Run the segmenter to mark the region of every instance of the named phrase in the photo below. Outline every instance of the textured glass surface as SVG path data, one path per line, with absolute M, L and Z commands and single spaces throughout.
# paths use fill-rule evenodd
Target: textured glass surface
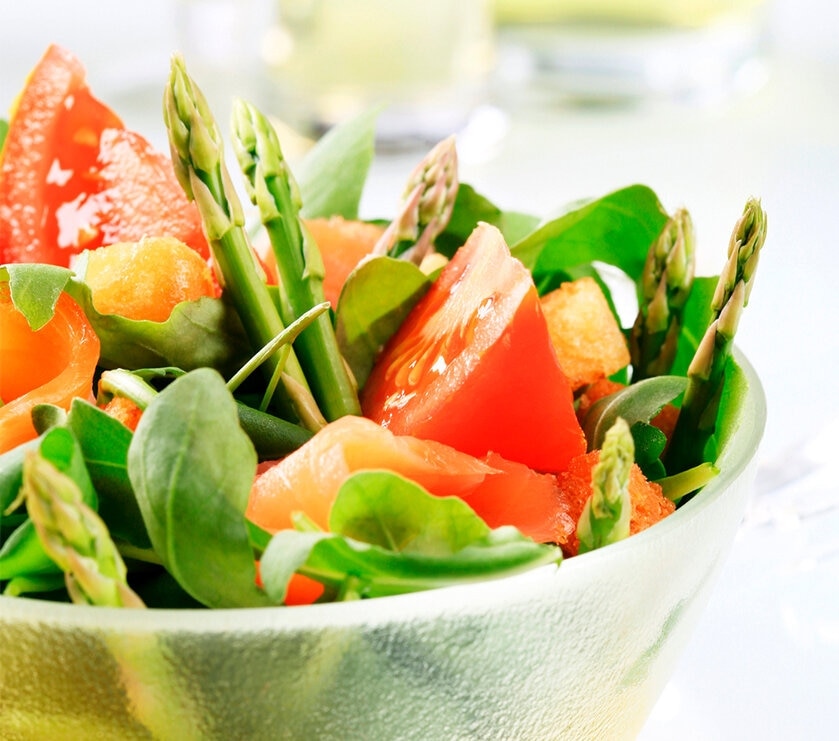
M 464 587 L 346 604 L 227 611 L 115 610 L 0 597 L 0 738 L 7 739 L 336 739 L 593 739 L 634 738 L 661 690 L 708 596 L 741 518 L 754 476 L 754 457 L 765 423 L 765 398 L 752 368 L 743 362 L 752 387 L 737 437 L 726 452 L 723 472 L 702 493 L 660 524 L 621 543 L 516 577 Z

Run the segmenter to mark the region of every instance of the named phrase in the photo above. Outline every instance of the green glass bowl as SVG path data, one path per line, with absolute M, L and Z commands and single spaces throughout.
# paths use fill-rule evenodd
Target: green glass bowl
M 217 610 L 118 610 L 0 597 L 0 739 L 19 739 L 329 739 L 584 739 L 635 738 L 666 682 L 711 591 L 742 516 L 755 474 L 757 449 L 766 423 L 765 395 L 753 368 L 738 354 L 750 386 L 737 434 L 722 454 L 722 472 L 698 495 L 661 523 L 618 544 L 510 578 L 423 593 L 365 601 L 287 608 Z

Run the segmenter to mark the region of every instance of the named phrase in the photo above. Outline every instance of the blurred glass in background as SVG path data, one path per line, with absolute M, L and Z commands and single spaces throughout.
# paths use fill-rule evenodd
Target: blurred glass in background
M 653 100 L 700 102 L 722 99 L 730 94 L 758 87 L 765 78 L 765 0 L 557 0 L 494 0 L 502 54 L 498 71 L 501 79 L 512 85 L 532 84 L 566 102 L 583 104 L 632 103 Z
M 260 44 L 272 19 L 270 0 L 176 0 L 174 7 L 174 19 L 178 48 L 184 57 L 189 73 L 198 83 L 214 111 L 226 121 L 230 111 L 233 96 L 259 103 L 265 94 L 264 83 L 265 72 L 260 52 Z
M 317 135 L 334 124 L 377 104 L 383 106 L 378 122 L 380 145 L 397 147 L 435 141 L 466 126 L 473 111 L 486 100 L 494 58 L 494 38 L 490 0 L 322 0 L 276 0 L 275 16 L 260 46 L 270 88 L 266 105 L 285 121 L 307 133 Z

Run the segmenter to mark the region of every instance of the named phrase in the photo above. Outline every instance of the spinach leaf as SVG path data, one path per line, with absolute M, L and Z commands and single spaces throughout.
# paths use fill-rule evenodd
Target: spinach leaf
M 244 514 L 256 467 L 256 454 L 250 441 L 239 426 L 236 404 L 220 375 L 211 369 L 197 369 L 175 380 L 150 403 L 139 422 L 128 451 L 128 471 L 150 539 L 156 552 L 169 572 L 192 597 L 208 607 L 264 606 L 268 601 L 256 586 L 255 564 Z
M 662 230 L 668 217 L 657 197 L 651 189 L 642 185 L 632 185 L 592 201 L 572 204 L 564 212 L 539 226 L 528 235 L 511 246 L 512 253 L 532 271 L 536 284 L 540 285 L 558 271 L 565 271 L 574 266 L 599 261 L 618 267 L 637 282 L 642 271 L 650 245 Z
M 379 109 L 370 109 L 356 117 L 334 127 L 322 137 L 306 155 L 297 169 L 296 175 L 302 202 L 301 215 L 307 218 L 324 217 L 339 215 L 347 219 L 357 218 L 365 181 L 375 153 L 375 130 Z
M 344 482 L 330 512 L 329 530 L 355 540 L 382 547 L 394 552 L 422 554 L 429 556 L 449 556 L 487 535 L 490 529 L 461 498 L 453 497 L 438 497 L 429 494 L 417 484 L 387 471 L 357 472 Z
M 725 369 L 725 379 L 716 424 L 715 433 L 713 437 L 714 449 L 709 452 L 709 460 L 715 462 L 719 454 L 723 452 L 743 422 L 742 417 L 745 405 L 745 399 L 749 389 L 749 384 L 744 372 L 734 359 L 730 356 Z
M 687 379 L 683 377 L 669 376 L 658 376 L 639 381 L 595 402 L 588 411 L 585 417 L 583 426 L 590 451 L 601 448 L 607 432 L 619 417 L 623 418 L 631 427 L 638 422 L 648 423 L 663 407 L 684 392 L 687 385 Z
M 457 195 L 450 220 L 444 232 L 435 240 L 435 246 L 439 252 L 451 257 L 459 246 L 463 244 L 479 222 L 491 223 L 500 230 L 508 244 L 513 244 L 527 235 L 538 225 L 539 219 L 534 216 L 514 212 L 504 211 L 478 192 L 472 186 L 461 182 Z
M 561 560 L 559 549 L 535 543 L 510 526 L 492 530 L 458 497 L 434 497 L 416 484 L 388 471 L 367 471 L 354 474 L 342 485 L 330 516 L 330 532 L 281 531 L 273 536 L 261 560 L 261 572 L 266 590 L 276 602 L 284 599 L 288 581 L 296 570 L 319 581 L 344 598 L 385 596 L 499 577 Z
M 378 257 L 361 263 L 350 275 L 342 291 L 336 313 L 336 334 L 341 352 L 350 366 L 359 387 L 363 387 L 372 368 L 374 360 L 384 345 L 396 331 L 410 311 L 430 287 L 432 281 L 411 262 L 388 257 Z
M 686 375 L 688 367 L 705 332 L 710 322 L 712 313 L 711 304 L 718 280 L 716 276 L 695 278 L 683 312 L 682 326 L 677 347 L 677 353 L 671 371 L 672 375 Z
M 0 515 L 4 515 L 18 496 L 22 483 L 23 461 L 27 452 L 36 449 L 40 443 L 40 439 L 34 439 L 0 455 Z
M 639 421 L 631 425 L 630 429 L 633 439 L 635 451 L 635 461 L 648 481 L 656 481 L 666 476 L 666 469 L 660 458 L 666 446 L 667 439 L 665 434 L 658 428 L 646 422 Z
M 72 280 L 65 288 L 82 307 L 101 343 L 99 366 L 103 368 L 124 368 L 129 370 L 167 365 L 189 370 L 201 367 L 212 367 L 223 373 L 231 373 L 238 369 L 249 356 L 250 352 L 240 321 L 232 307 L 223 300 L 205 297 L 177 304 L 165 322 L 155 322 L 99 313 L 93 305 L 90 289 L 82 281 Z
M 60 569 L 45 552 L 32 522 L 27 518 L 7 539 L 0 550 L 0 581 L 17 579 L 17 589 L 22 589 L 29 578 L 61 573 Z M 95 509 L 97 505 L 97 495 L 87 470 L 81 449 L 73 433 L 65 427 L 55 427 L 38 438 L 36 447 L 42 456 L 60 471 L 70 477 L 79 488 L 85 503 Z M 40 583 L 35 578 L 31 584 Z
M 213 367 L 229 374 L 236 370 L 250 357 L 250 350 L 238 317 L 231 307 L 221 299 L 203 298 L 178 304 L 167 321 L 161 323 L 129 319 L 116 315 L 102 314 L 95 309 L 89 287 L 68 269 L 44 264 L 10 264 L 0 269 L 0 281 L 8 280 L 13 303 L 24 315 L 32 328 L 37 330 L 52 318 L 58 297 L 63 290 L 70 294 L 81 306 L 100 340 L 101 348 L 100 366 L 104 368 L 122 368 L 131 369 L 170 365 L 189 370 L 200 367 Z
M 73 275 L 72 271 L 66 268 L 41 264 L 9 264 L 0 269 L 0 281 L 8 280 L 11 298 L 14 305 L 24 316 L 32 329 L 36 331 L 45 325 L 53 316 L 57 300 Z
M 66 424 L 78 440 L 93 486 L 99 494 L 98 512 L 113 536 L 126 541 L 139 548 L 149 548 L 150 542 L 128 474 L 127 465 L 128 450 L 132 437 L 132 432 L 120 422 L 99 408 L 81 399 L 75 399 L 72 404 Z

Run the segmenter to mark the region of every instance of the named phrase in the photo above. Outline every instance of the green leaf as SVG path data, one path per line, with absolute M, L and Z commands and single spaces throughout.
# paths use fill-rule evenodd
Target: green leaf
M 72 271 L 66 268 L 41 264 L 9 264 L 0 269 L 0 281 L 8 280 L 12 301 L 16 308 L 25 316 L 30 327 L 35 331 L 41 328 L 52 318 L 58 298 L 72 277 Z
M 356 219 L 367 175 L 373 160 L 375 151 L 376 125 L 379 109 L 371 109 L 333 128 L 322 137 L 306 155 L 295 172 L 302 200 L 301 215 L 307 218 L 324 217 L 339 215 L 347 219 Z
M 639 420 L 630 427 L 635 447 L 635 461 L 646 478 L 651 481 L 656 481 L 666 476 L 666 471 L 660 457 L 665 448 L 667 440 L 666 436 L 658 427 Z
M 17 587 L 19 590 L 26 582 L 25 578 L 57 573 L 61 571 L 46 553 L 31 521 L 27 518 L 7 539 L 0 550 L 0 580 L 22 578 Z M 84 502 L 89 506 L 96 509 L 98 498 L 88 473 L 81 448 L 72 432 L 65 427 L 54 427 L 36 440 L 41 455 L 62 473 L 70 477 L 79 488 Z
M 261 560 L 261 573 L 268 595 L 278 603 L 284 599 L 288 581 L 295 571 L 321 582 L 331 591 L 348 598 L 385 596 L 500 577 L 561 560 L 559 549 L 535 543 L 510 526 L 491 530 L 461 499 L 433 496 L 414 483 L 388 471 L 357 472 L 342 487 L 334 504 L 330 523 L 339 530 L 335 533 L 283 530 L 273 536 Z M 366 537 L 374 542 L 364 542 L 351 535 Z
M 40 443 L 40 439 L 34 439 L 0 455 L 0 518 L 6 513 L 18 496 L 22 482 L 22 470 L 24 458 L 27 452 L 37 448 Z
M 411 262 L 388 257 L 380 257 L 362 262 L 349 276 L 342 291 L 336 313 L 336 334 L 340 350 L 352 370 L 359 388 L 363 387 L 372 368 L 374 360 L 384 345 L 396 331 L 410 311 L 430 287 L 432 281 Z
M 625 419 L 630 427 L 639 422 L 647 423 L 667 404 L 683 393 L 687 385 L 687 378 L 672 376 L 659 376 L 652 378 L 648 378 L 626 387 L 595 402 L 589 410 L 583 424 L 589 450 L 601 448 L 607 432 L 619 417 Z
M 132 439 L 131 431 L 107 413 L 84 400 L 76 399 L 72 405 L 66 422 L 78 440 L 93 486 L 99 494 L 98 512 L 113 536 L 140 548 L 149 548 L 150 542 L 128 474 L 127 465 L 128 450 Z
M 665 225 L 668 217 L 657 197 L 651 189 L 642 185 L 632 185 L 593 201 L 572 204 L 563 213 L 541 225 L 528 235 L 511 246 L 512 254 L 521 260 L 532 272 L 537 286 L 554 273 L 577 265 L 599 261 L 618 267 L 636 281 L 641 274 L 649 247 Z
M 225 374 L 234 372 L 250 356 L 250 347 L 247 342 L 239 319 L 234 310 L 223 300 L 205 297 L 176 305 L 168 319 L 161 323 L 99 313 L 93 305 L 90 290 L 85 283 L 73 279 L 65 288 L 82 307 L 101 343 L 99 366 L 103 368 L 124 368 L 129 370 L 162 366 L 173 366 L 187 370 L 203 367 L 214 368 Z
M 724 451 L 739 428 L 747 394 L 749 390 L 748 380 L 742 369 L 731 356 L 727 363 L 725 371 L 725 380 L 717 419 L 715 436 L 719 453 Z
M 445 231 L 437 238 L 435 245 L 438 251 L 450 257 L 458 247 L 463 244 L 479 222 L 489 223 L 497 227 L 502 233 L 507 244 L 512 244 L 534 231 L 540 220 L 535 216 L 513 212 L 505 212 L 468 184 L 460 183 L 451 217 Z
M 61 570 L 45 552 L 31 519 L 27 519 L 17 527 L 6 540 L 0 550 L 0 582 L 15 579 L 25 579 L 36 576 L 62 574 Z
M 443 556 L 451 555 L 488 534 L 490 529 L 461 498 L 453 497 L 440 498 L 430 495 L 420 486 L 387 471 L 372 471 L 353 474 L 343 484 L 330 513 L 329 531 L 396 552 Z
M 671 371 L 672 375 L 686 375 L 687 369 L 710 322 L 712 311 L 711 307 L 713 298 L 718 280 L 716 276 L 695 278 L 683 312 L 682 326 L 677 347 L 677 353 Z
M 256 455 L 251 443 L 239 426 L 236 404 L 219 374 L 210 369 L 199 369 L 177 379 L 156 397 L 144 412 L 129 448 L 128 471 L 151 542 L 166 568 L 192 597 L 209 607 L 263 606 L 268 601 L 256 586 L 255 564 L 244 514 L 256 467 Z
M 1 151 L 8 133 L 9 125 L 8 121 L 4 119 L 0 119 L 0 149 Z

